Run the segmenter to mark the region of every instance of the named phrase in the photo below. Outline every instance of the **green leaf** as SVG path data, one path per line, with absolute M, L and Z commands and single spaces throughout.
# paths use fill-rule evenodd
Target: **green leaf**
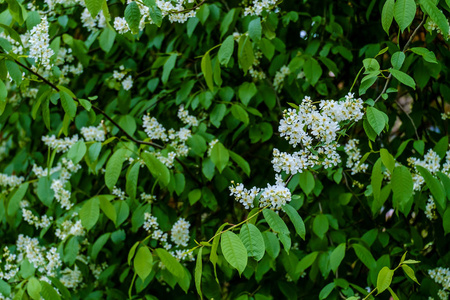
M 254 83 L 252 82 L 245 82 L 239 87 L 238 94 L 239 98 L 244 105 L 247 106 L 254 95 L 256 95 L 257 91 L 257 89 Z
M 102 7 L 103 1 L 104 0 L 85 0 L 85 5 L 92 17 L 93 18 L 95 19 L 99 13 Z
M 250 41 L 248 36 L 243 37 L 239 39 L 238 50 L 238 61 L 241 67 L 244 72 L 244 74 L 247 74 L 248 69 L 253 65 L 254 60 L 254 56 L 252 42 Z
M 116 32 L 112 29 L 109 27 L 105 27 L 99 37 L 99 40 L 100 48 L 107 53 L 111 50 L 115 40 L 116 34 Z
M 54 197 L 54 192 L 51 188 L 51 184 L 52 182 L 50 178 L 46 176 L 42 176 L 44 177 L 39 178 L 37 188 L 37 195 L 38 197 L 44 205 L 49 206 L 50 206 Z
M 371 181 L 372 188 L 374 199 L 374 201 L 379 201 L 381 190 L 381 188 L 383 177 L 381 166 L 382 161 L 380 157 L 375 163 L 372 170 Z
M 373 107 L 368 107 L 366 111 L 366 113 L 367 119 L 370 125 L 377 135 L 379 135 L 385 127 L 386 122 L 385 121 L 384 114 L 380 111 L 377 109 Z
M 310 58 L 305 61 L 303 68 L 303 71 L 308 82 L 313 86 L 317 83 L 322 74 L 322 69 L 316 59 L 312 58 Z
M 228 151 L 230 158 L 238 164 L 238 165 L 247 176 L 250 176 L 250 172 L 251 172 L 249 163 L 242 157 L 234 152 L 229 150 Z
M 289 230 L 285 223 L 278 214 L 273 211 L 273 210 L 269 209 L 265 208 L 267 209 L 263 209 L 263 215 L 268 224 L 273 231 L 279 233 L 289 235 Z
M 443 223 L 443 227 L 445 235 L 449 233 L 450 231 L 450 207 L 448 207 L 445 211 L 442 218 Z
M 274 259 L 279 256 L 280 250 L 280 246 L 279 241 L 275 234 L 270 231 L 266 231 L 262 233 L 264 241 L 265 249 L 268 255 Z
M 395 167 L 395 160 L 388 150 L 384 148 L 383 147 L 380 151 L 380 156 L 384 166 L 392 173 Z
M 345 243 L 341 243 L 334 249 L 330 255 L 330 267 L 333 272 L 336 272 L 343 259 L 345 256 L 346 249 L 346 245 Z
M 115 196 L 111 195 L 100 195 L 95 197 L 99 199 L 100 207 L 103 212 L 112 222 L 116 223 L 117 219 L 117 214 L 116 210 L 114 206 L 110 201 L 112 198 L 113 200 Z
M 125 149 L 117 149 L 113 154 L 108 161 L 105 171 L 105 183 L 107 187 L 108 187 L 111 191 L 117 182 L 119 177 L 122 170 L 123 162 L 124 162 L 126 158 L 127 150 Z
M 388 291 L 389 291 L 393 299 L 394 300 L 400 300 L 399 298 L 393 290 L 389 287 L 388 286 Z
M 146 281 L 145 280 L 150 274 L 152 270 L 153 264 L 153 257 L 151 252 L 147 246 L 143 245 L 138 249 L 138 250 L 134 258 L 134 262 L 133 263 L 135 271 L 142 281 Z
M 327 299 L 327 298 L 331 292 L 332 292 L 335 287 L 335 283 L 333 282 L 328 284 L 320 291 L 319 295 L 319 299 Z
M 222 234 L 220 243 L 223 255 L 227 262 L 233 267 L 237 269 L 240 275 L 244 271 L 247 265 L 247 251 L 244 245 L 239 237 L 235 234 L 229 231 Z
M 289 251 L 291 247 L 291 239 L 289 235 L 280 233 L 279 235 L 278 233 L 278 237 L 280 241 L 283 245 L 285 251 L 289 254 Z
M 231 111 L 232 115 L 238 120 L 242 121 L 245 125 L 248 125 L 249 123 L 249 119 L 248 114 L 240 105 L 234 104 L 233 106 L 232 104 Z
M 314 177 L 310 171 L 306 170 L 299 174 L 299 185 L 306 195 L 308 195 L 311 193 L 315 186 L 315 181 Z
M 393 20 L 394 14 L 394 0 L 387 0 L 383 6 L 381 18 L 382 26 L 385 32 L 389 35 L 389 30 L 391 26 Z
M 359 244 L 353 244 L 352 246 L 357 256 L 368 269 L 371 270 L 375 268 L 376 266 L 376 264 L 375 260 L 369 250 L 365 247 Z
M 162 248 L 158 248 L 154 250 L 158 256 L 163 264 L 169 272 L 180 280 L 184 279 L 185 273 L 184 269 L 183 267 L 177 259 L 175 258 L 166 250 Z
M 367 74 L 370 72 L 376 71 L 380 70 L 380 66 L 377 60 L 373 58 L 367 58 L 363 60 L 363 64 L 366 71 L 365 73 Z
M 391 183 L 393 194 L 393 199 L 394 207 L 398 207 L 398 205 L 402 205 L 408 201 L 412 197 L 413 193 L 413 182 L 411 174 L 408 168 L 404 166 L 396 166 L 391 176 Z
M 234 49 L 234 39 L 232 35 L 230 35 L 225 39 L 220 47 L 218 52 L 218 56 L 219 62 L 223 65 L 227 65 L 233 53 Z
M 319 214 L 314 218 L 313 225 L 313 232 L 321 239 L 323 239 L 326 233 L 329 229 L 329 222 L 327 216 L 323 214 Z
M 141 156 L 142 156 L 146 165 L 150 171 L 153 176 L 162 183 L 163 186 L 167 186 L 169 184 L 170 180 L 170 172 L 168 168 L 158 159 L 151 153 L 147 152 L 143 152 Z
M 221 235 L 218 233 L 222 232 L 223 228 L 229 224 L 227 223 L 223 223 L 216 232 L 212 245 L 210 255 L 210 260 L 213 265 L 216 282 L 219 284 L 218 278 L 217 277 L 216 266 L 218 259 L 217 250 L 219 243 Z
M 397 0 L 394 6 L 394 17 L 400 28 L 402 32 L 411 24 L 414 19 L 414 18 L 416 11 L 416 5 L 414 0 Z
M 92 246 L 92 249 L 90 255 L 91 259 L 95 261 L 99 253 L 110 237 L 111 235 L 112 234 L 108 232 L 100 236 L 95 242 Z
M 211 150 L 211 159 L 219 171 L 221 173 L 227 165 L 229 160 L 229 155 L 228 150 L 224 147 L 222 143 L 219 142 L 215 144 Z
M 450 201 L 450 178 L 445 174 L 441 172 L 437 172 L 437 174 L 440 179 L 445 190 L 447 195 L 447 199 L 449 199 Z
M 261 20 L 259 17 L 249 22 L 249 26 L 248 24 L 248 33 L 250 38 L 255 42 L 259 42 L 261 39 L 262 31 Z
M 140 10 L 138 4 L 134 1 L 127 5 L 124 15 L 125 19 L 128 24 L 130 29 L 133 34 L 137 34 L 139 31 L 139 26 L 141 18 Z
M 402 264 L 402 266 L 401 266 L 406 275 L 409 277 L 415 282 L 420 285 L 420 284 L 417 279 L 415 275 L 415 273 L 413 269 L 407 265 L 406 264 Z
M 393 278 L 394 271 L 390 269 L 387 267 L 383 267 L 378 274 L 377 281 L 377 286 L 378 294 L 379 294 L 386 290 L 390 285 L 392 281 L 392 276 Z
M 196 264 L 195 271 L 195 284 L 197 292 L 202 300 L 203 298 L 203 296 L 201 290 L 202 269 L 202 253 L 203 247 L 200 247 L 199 251 L 198 251 Z
M 10 199 L 8 206 L 7 213 L 10 216 L 14 216 L 18 210 L 20 206 L 20 201 L 22 201 L 28 189 L 29 184 L 30 183 L 26 182 L 19 186 L 13 195 Z
M 424 60 L 430 63 L 435 63 L 437 64 L 436 56 L 435 56 L 434 52 L 428 50 L 428 49 L 421 47 L 414 47 L 409 49 L 410 50 L 414 53 L 419 55 L 423 57 Z
M 60 95 L 61 103 L 65 112 L 73 119 L 76 116 L 77 106 L 74 100 L 69 94 L 64 91 L 60 91 L 59 93 Z
M 22 7 L 17 0 L 6 0 L 6 1 L 8 4 L 8 8 L 11 15 L 19 24 L 20 25 L 22 25 L 24 22 L 25 18 L 23 15 L 23 14 L 25 10 L 22 9 Z
M 413 78 L 405 73 L 401 71 L 391 68 L 389 68 L 389 72 L 398 80 L 402 83 L 414 89 L 415 89 L 415 83 Z
M 402 51 L 398 51 L 394 53 L 391 58 L 391 63 L 394 69 L 399 70 L 403 64 L 404 61 L 406 56 L 405 55 Z
M 430 190 L 436 203 L 437 207 L 440 212 L 443 212 L 446 207 L 446 198 L 445 191 L 442 185 L 437 178 L 432 175 L 429 171 L 421 166 L 416 166 L 417 169 L 424 179 L 427 186 Z
M 73 160 L 71 161 L 75 164 L 78 164 L 84 156 L 86 152 L 87 149 L 84 141 L 83 140 L 79 140 L 79 141 L 72 145 L 67 154 L 68 159 Z
M 9 74 L 16 84 L 19 87 L 22 82 L 22 72 L 21 72 L 19 67 L 15 62 L 8 60 L 6 61 L 5 62 L 6 66 L 9 73 Z
M 206 52 L 201 61 L 201 69 L 208 87 L 212 92 L 214 90 L 213 75 L 212 65 L 210 56 L 209 52 L 210 51 Z
M 420 3 L 425 11 L 430 17 L 437 25 L 442 33 L 443 37 L 447 37 L 449 33 L 449 24 L 447 19 L 443 12 L 438 9 L 435 1 L 427 0 L 420 0 L 419 4 Z
M 145 3 L 148 8 L 149 6 L 149 13 L 150 17 L 154 24 L 158 26 L 159 27 L 161 27 L 163 18 L 161 10 L 156 3 L 156 1 L 154 0 L 144 0 L 143 2 Z M 193 19 L 195 18 L 191 18 L 190 20 Z
M 44 300 L 61 300 L 61 298 L 59 295 L 51 285 L 45 281 L 41 280 L 40 282 L 41 286 L 41 295 Z
M 27 290 L 28 294 L 31 298 L 35 300 L 39 300 L 41 299 L 40 292 L 42 288 L 40 283 L 39 280 L 34 277 L 31 277 L 28 281 L 27 286 Z
M 289 217 L 294 226 L 297 233 L 303 240 L 305 240 L 306 232 L 305 225 L 302 219 L 297 210 L 294 209 L 291 205 L 287 204 L 282 207 L 283 209 Z
M 97 197 L 93 197 L 85 202 L 79 213 L 82 225 L 87 229 L 85 230 L 89 230 L 97 223 L 99 216 L 100 205 L 99 200 Z
M 165 84 L 167 84 L 170 74 L 175 66 L 178 54 L 171 54 L 166 61 L 163 67 L 163 72 L 161 77 L 161 81 Z M 203 59 L 202 61 L 202 72 L 203 70 Z
M 247 250 L 249 257 L 254 257 L 256 261 L 260 261 L 264 255 L 265 251 L 264 239 L 260 231 L 255 225 L 251 224 L 244 224 L 241 228 L 239 236 L 244 245 Z
M 307 255 L 301 259 L 296 267 L 296 273 L 301 273 L 304 271 L 314 263 L 319 253 L 320 252 L 315 251 Z
M 136 162 L 131 165 L 128 169 L 126 176 L 126 193 L 133 199 L 137 198 L 136 197 L 137 186 L 139 177 L 139 172 L 140 166 L 141 166 L 139 162 Z

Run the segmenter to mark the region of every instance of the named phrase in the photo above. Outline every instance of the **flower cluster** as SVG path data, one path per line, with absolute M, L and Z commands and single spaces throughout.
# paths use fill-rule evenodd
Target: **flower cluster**
M 164 0 L 157 0 L 156 3 L 157 7 L 160 9 L 162 17 L 168 16 L 169 21 L 173 23 L 182 23 L 186 22 L 190 18 L 196 16 L 196 10 L 186 11 L 185 4 L 194 2 L 191 0 L 180 0 L 176 1 Z M 137 2 L 140 12 L 140 17 L 139 30 L 144 30 L 146 24 L 155 24 L 150 16 L 150 9 L 145 5 L 141 2 Z M 121 17 L 116 17 L 114 20 L 114 27 L 120 34 L 124 34 L 130 31 L 129 25 L 125 19 Z M 130 3 L 134 0 L 128 0 L 127 3 Z
M 15 175 L 0 174 L 0 187 L 11 188 L 17 187 L 18 186 L 23 183 L 23 181 L 26 179 L 22 176 L 19 177 Z
M 65 188 L 66 185 L 71 177 L 73 173 L 77 172 L 82 167 L 78 164 L 74 164 L 70 159 L 62 158 L 62 164 L 60 163 L 54 168 L 50 169 L 50 174 L 59 173 L 59 178 L 52 180 L 51 186 L 50 186 L 54 193 L 55 198 L 60 204 L 63 209 L 69 210 L 74 204 L 70 202 L 71 192 Z M 44 177 L 49 173 L 48 169 L 44 169 L 35 165 L 34 164 L 33 170 L 38 178 Z
M 427 270 L 429 275 L 437 284 L 442 285 L 443 288 L 438 292 L 438 296 L 439 296 L 441 300 L 448 300 L 449 293 L 450 289 L 450 270 L 449 268 L 445 268 L 439 267 L 439 268 Z
M 189 149 L 185 142 L 192 136 L 191 130 L 187 128 L 182 128 L 178 131 L 171 129 L 167 130 L 155 117 L 151 117 L 148 115 L 143 116 L 143 124 L 144 130 L 150 139 L 154 140 L 157 139 L 168 143 L 167 145 L 170 150 L 166 149 L 154 153 L 157 158 L 169 168 L 173 167 L 174 160 L 178 157 L 184 157 L 188 155 Z M 188 111 L 185 110 L 184 107 L 180 107 L 178 113 L 179 119 L 189 127 L 196 127 L 199 123 L 197 119 L 193 116 L 189 115 Z
M 71 137 L 73 138 L 67 137 L 63 139 L 57 139 L 54 134 L 50 136 L 43 136 L 42 139 L 45 145 L 51 148 L 51 150 L 56 150 L 57 153 L 64 153 L 68 151 L 72 145 L 79 141 L 78 135 L 75 135 Z
M 424 179 L 417 170 L 417 166 L 420 166 L 428 170 L 433 175 L 440 171 L 450 177 L 450 150 L 446 152 L 445 161 L 441 168 L 440 163 L 441 159 L 437 153 L 430 149 L 426 154 L 422 160 L 414 157 L 407 158 L 408 163 L 413 169 L 412 175 L 414 184 L 414 190 L 419 191 L 425 182 Z
M 265 11 L 271 10 L 271 9 L 275 8 L 277 4 L 277 0 L 252 0 L 252 5 L 245 8 L 244 13 L 245 16 L 249 15 L 254 16 L 259 16 Z
M 106 20 L 104 16 L 103 12 L 101 9 L 100 11 L 95 18 L 93 18 L 87 8 L 85 8 L 81 15 L 81 22 L 83 25 L 83 27 L 86 27 L 88 31 L 96 31 L 100 28 L 105 28 L 106 26 Z
M 429 18 L 427 22 L 424 27 L 427 31 L 431 32 L 435 30 L 438 34 L 442 34 L 442 33 L 439 27 L 434 21 Z M 443 37 L 447 40 L 449 40 L 450 38 L 450 33 L 446 36 Z M 448 23 L 447 24 L 449 24 L 449 21 L 448 20 L 444 20 Z M 450 25 L 446 25 L 448 26 Z
M 29 56 L 35 60 L 36 64 L 40 64 L 47 70 L 51 69 L 50 59 L 54 53 L 49 44 L 49 36 L 48 32 L 49 26 L 46 16 L 43 16 L 40 24 L 33 27 L 30 33 L 29 46 L 30 44 L 30 52 Z
M 194 127 L 198 126 L 198 121 L 196 117 L 191 115 L 190 116 L 188 111 L 184 109 L 184 105 L 181 105 L 179 108 L 177 116 L 183 123 L 191 127 L 191 126 Z
M 182 261 L 193 261 L 194 259 L 192 252 L 187 249 L 181 249 L 171 250 L 174 246 L 168 240 L 168 233 L 164 233 L 160 228 L 156 217 L 152 216 L 150 213 L 146 212 L 144 215 L 144 221 L 143 228 L 149 233 L 151 233 L 151 238 L 160 242 L 162 246 L 172 254 L 177 260 Z M 187 247 L 188 243 L 190 239 L 189 232 L 190 223 L 185 220 L 184 218 L 180 218 L 171 228 L 171 239 L 175 244 L 177 248 L 183 247 Z
M 432 196 L 430 195 L 426 205 L 425 212 L 426 217 L 431 221 L 436 219 L 437 218 L 436 211 L 436 205 Z
M 286 76 L 290 75 L 291 72 L 288 66 L 282 66 L 280 70 L 276 72 L 275 77 L 273 83 L 273 85 L 276 91 L 280 91 L 280 90 L 282 87 L 284 80 Z
M 121 82 L 123 88 L 128 91 L 129 90 L 132 88 L 133 84 L 133 80 L 131 75 L 126 76 L 128 72 L 122 64 L 119 68 L 119 70 L 114 70 L 113 75 L 113 79 L 118 80 L 116 81 Z
M 350 121 L 355 122 L 359 121 L 363 117 L 362 108 L 362 100 L 353 98 L 353 94 L 349 94 L 344 101 L 322 100 L 319 103 L 319 109 L 313 104 L 309 97 L 305 97 L 298 110 L 290 109 L 284 112 L 284 116 L 280 123 L 279 129 L 280 135 L 296 148 L 299 144 L 303 149 L 292 154 L 279 153 L 278 149 L 274 149 L 274 158 L 272 162 L 276 172 L 284 171 L 289 174 L 301 173 L 303 169 L 317 165 L 321 165 L 327 168 L 335 166 L 341 161 L 336 149 L 339 145 L 337 141 L 338 134 L 344 122 Z
M 144 193 L 141 193 L 140 198 L 148 203 L 150 203 L 150 204 L 154 202 L 155 200 L 156 202 L 156 196 Z
M 114 186 L 112 192 L 111 192 L 112 194 L 117 196 L 120 200 L 126 200 L 126 195 L 124 191 L 116 186 Z
M 261 70 L 259 71 L 254 68 L 256 68 L 260 65 L 260 61 L 262 57 L 262 53 L 263 52 L 259 51 L 255 53 L 255 56 L 253 64 L 249 69 L 249 73 L 254 79 L 258 80 L 262 80 L 266 78 L 266 74 Z
M 344 148 L 346 155 L 348 156 L 346 164 L 347 168 L 351 169 L 351 174 L 353 175 L 359 173 L 365 172 L 368 168 L 368 164 L 364 163 L 360 163 L 362 157 L 360 151 L 358 147 L 359 141 L 358 139 L 352 139 L 347 142 L 347 143 Z
M 86 231 L 84 227 L 82 226 L 81 221 L 82 220 L 78 220 L 74 221 L 70 219 L 63 221 L 58 227 L 55 232 L 55 234 L 59 239 L 63 241 L 65 240 L 70 236 L 78 236 L 82 237 L 86 235 Z M 71 218 L 77 217 L 77 213 L 72 213 Z
M 46 228 L 50 226 L 53 221 L 53 217 L 52 216 L 48 217 L 47 215 L 44 215 L 40 218 L 32 213 L 32 211 L 25 209 L 27 208 L 22 208 L 22 215 L 24 219 L 27 223 L 36 227 L 37 229 L 42 228 Z
M 85 127 L 81 128 L 81 133 L 83 136 L 85 141 L 94 141 L 101 142 L 105 141 L 106 130 L 103 124 L 103 122 L 96 127 L 95 126 Z

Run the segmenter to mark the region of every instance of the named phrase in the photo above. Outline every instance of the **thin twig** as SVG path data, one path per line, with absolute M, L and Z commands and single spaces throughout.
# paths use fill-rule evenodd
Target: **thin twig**
M 140 144 L 152 146 L 156 148 L 162 149 L 164 148 L 163 146 L 156 143 L 138 140 L 129 134 L 115 121 L 104 111 L 94 105 L 92 105 L 92 109 L 96 111 L 101 114 L 124 133 L 124 135 L 128 137 L 129 139 L 138 144 Z M 17 64 L 24 68 L 35 75 L 39 78 L 45 83 L 53 89 L 58 92 L 60 92 L 60 89 L 54 84 L 41 75 L 30 68 L 23 64 L 19 61 L 18 60 L 14 60 Z M 73 97 L 73 99 L 79 103 L 80 103 L 80 101 L 77 97 Z
M 424 23 L 426 19 L 425 16 L 424 16 L 422 20 L 411 35 L 409 39 L 403 48 L 402 52 L 405 53 L 408 49 L 408 48 L 412 41 L 415 36 L 420 28 Z M 391 72 L 387 78 L 387 79 L 383 89 L 380 94 L 375 100 L 374 102 L 376 103 L 382 96 L 386 91 L 392 77 L 392 73 Z
M 194 6 L 190 8 L 179 11 L 171 11 L 171 13 L 183 13 L 188 12 L 194 10 L 198 8 L 206 2 L 206 0 L 202 0 L 201 2 Z
M 404 112 L 411 122 L 414 129 L 417 140 L 420 140 L 417 130 L 417 128 L 413 120 L 409 114 L 397 100 L 396 102 L 397 104 L 400 109 Z
M 92 109 L 96 111 L 101 114 L 121 131 L 122 131 L 125 136 L 137 144 L 147 145 L 152 146 L 156 148 L 163 149 L 163 146 L 156 143 L 139 140 L 135 138 L 131 135 L 124 130 L 126 129 L 123 128 L 104 111 L 96 106 L 92 105 Z M 60 90 L 58 87 L 41 75 L 17 60 L 14 60 L 17 64 L 24 68 L 35 75 L 39 78 L 50 87 L 59 92 Z M 197 183 L 201 185 L 202 183 L 189 169 L 179 158 L 175 159 L 181 164 L 183 168 Z M 79 99 L 76 96 L 72 98 L 79 103 L 80 103 Z

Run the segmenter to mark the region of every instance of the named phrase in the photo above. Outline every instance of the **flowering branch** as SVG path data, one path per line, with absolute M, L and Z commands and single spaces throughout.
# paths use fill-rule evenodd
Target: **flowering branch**
M 163 149 L 164 147 L 158 144 L 152 142 L 142 141 L 135 138 L 129 134 L 115 121 L 104 111 L 92 104 L 92 108 L 96 111 L 101 114 L 112 123 L 122 131 L 129 139 L 138 144 L 142 144 L 152 146 L 156 148 Z M 23 64 L 19 61 L 15 59 L 14 60 L 15 64 L 16 63 L 27 70 L 35 75 L 39 78 L 45 83 L 53 89 L 58 92 L 61 90 L 55 85 L 44 77 L 30 68 Z M 77 97 L 73 97 L 74 100 L 79 103 L 80 102 L 78 98 Z
M 207 0 L 202 0 L 201 2 L 194 6 L 190 8 L 185 9 L 180 11 L 173 11 L 170 13 L 185 13 L 196 9 L 203 5 L 206 1 Z

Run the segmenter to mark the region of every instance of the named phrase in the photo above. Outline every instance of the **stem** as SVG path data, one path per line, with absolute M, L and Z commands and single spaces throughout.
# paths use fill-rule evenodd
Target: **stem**
M 355 85 L 358 78 L 361 72 L 364 68 L 365 67 L 361 67 L 361 68 L 357 74 L 357 75 L 349 91 L 351 93 L 352 90 L 354 86 Z
M 191 8 L 186 9 L 179 11 L 172 11 L 169 13 L 183 13 L 188 12 L 194 10 L 198 8 L 206 2 L 206 0 L 202 0 L 201 2 Z
M 377 289 L 376 287 L 362 300 L 364 300 L 368 299 L 370 295 L 374 293 Z
M 422 20 L 411 35 L 409 39 L 403 48 L 402 52 L 405 53 L 407 50 L 413 39 L 422 25 L 423 25 L 426 19 L 424 15 Z M 375 100 L 374 102 L 376 103 L 386 91 L 392 77 L 392 73 L 391 72 L 387 78 L 387 79 L 383 89 L 380 94 Z
M 132 289 L 137 275 L 136 271 L 133 276 L 132 281 L 130 285 L 128 293 L 129 297 L 130 300 L 132 299 Z
M 92 105 L 92 109 L 101 114 L 107 119 L 128 137 L 129 139 L 138 144 L 140 144 L 152 146 L 156 148 L 162 149 L 165 148 L 161 145 L 151 142 L 144 141 L 138 140 L 129 134 L 115 121 L 104 111 L 96 106 Z M 38 73 L 34 71 L 25 65 L 20 62 L 20 61 L 13 59 L 13 61 L 39 78 L 45 83 L 53 89 L 58 92 L 61 90 L 58 87 Z M 73 97 L 74 100 L 79 103 L 80 102 L 78 98 L 77 97 Z

